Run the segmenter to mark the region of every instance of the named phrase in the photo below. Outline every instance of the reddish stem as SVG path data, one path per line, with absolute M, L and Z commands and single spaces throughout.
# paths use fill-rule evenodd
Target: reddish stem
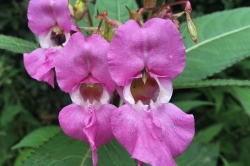
M 183 1 L 174 2 L 167 4 L 165 4 L 163 5 L 150 8 L 145 8 L 145 10 L 155 10 L 160 9 L 164 7 L 177 5 L 182 4 L 186 4 L 187 2 L 187 0 L 181 0 Z

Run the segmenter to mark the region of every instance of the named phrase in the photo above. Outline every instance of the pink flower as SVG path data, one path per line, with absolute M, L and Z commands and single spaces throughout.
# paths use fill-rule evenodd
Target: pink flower
M 185 48 L 180 34 L 178 30 L 172 22 L 173 21 L 156 18 L 148 21 L 141 27 L 134 20 L 130 20 L 123 25 L 119 27 L 115 35 L 111 41 L 108 56 L 108 60 L 110 73 L 118 88 L 118 92 L 125 101 L 126 104 L 120 107 L 112 113 L 111 122 L 112 129 L 115 137 L 126 149 L 131 155 L 131 157 L 137 159 L 139 165 L 146 163 L 156 166 L 172 166 L 176 165 L 173 158 L 179 156 L 186 148 L 190 143 L 194 134 L 194 119 L 192 115 L 186 114 L 177 107 L 169 102 L 173 90 L 171 80 L 179 75 L 183 70 L 185 66 Z
M 29 20 L 28 24 L 31 31 L 37 35 L 41 48 L 39 48 L 29 54 L 25 53 L 24 56 L 24 64 L 29 75 L 33 78 L 39 81 L 44 81 L 48 83 L 54 88 L 54 74 L 52 70 L 51 70 L 54 66 L 53 62 L 57 52 L 60 48 L 66 44 L 70 37 L 70 31 L 72 30 L 77 31 L 77 27 L 72 21 L 68 7 L 68 0 L 31 0 L 28 7 L 28 20 Z
M 59 122 L 64 132 L 71 137 L 85 142 L 89 142 L 92 150 L 93 162 L 94 166 L 97 164 L 97 148 L 107 143 L 114 138 L 111 128 L 110 121 L 111 112 L 115 110 L 116 107 L 108 103 L 111 95 L 115 88 L 115 85 L 108 71 L 107 56 L 107 52 L 110 44 L 104 39 L 98 35 L 91 35 L 87 40 L 80 32 L 76 32 L 70 39 L 67 45 L 62 49 L 55 62 L 55 67 L 57 75 L 57 80 L 60 87 L 63 91 L 70 93 L 73 104 L 67 106 L 62 109 L 59 115 Z

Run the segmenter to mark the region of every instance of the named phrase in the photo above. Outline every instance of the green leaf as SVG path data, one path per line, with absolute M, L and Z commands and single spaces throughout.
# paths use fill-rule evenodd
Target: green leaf
M 14 166 L 22 166 L 23 162 L 23 161 L 27 160 L 27 159 L 31 154 L 32 153 L 34 152 L 34 149 L 27 148 L 23 150 L 21 150 L 19 151 L 19 155 L 17 157 L 15 161 Z
M 88 166 L 92 165 L 91 150 L 90 152 L 89 144 L 70 138 L 61 132 L 37 149 L 37 151 L 25 162 L 23 166 L 33 166 L 35 165 L 44 166 Z M 119 145 L 117 141 L 114 140 L 106 145 L 102 146 L 98 149 L 98 161 L 99 165 L 104 166 L 136 166 L 135 160 L 131 159 L 130 156 L 123 147 Z
M 192 88 L 208 87 L 215 86 L 250 86 L 250 81 L 248 80 L 243 80 L 221 79 L 214 79 L 210 80 L 202 80 L 187 82 L 174 82 L 174 89 L 177 89 Z
M 240 162 L 232 162 L 231 161 L 230 166 L 246 166 L 244 165 Z
M 219 148 L 218 144 L 211 144 L 207 145 L 200 143 L 192 142 L 182 155 L 176 158 L 175 160 L 178 166 L 217 166 L 217 159 L 219 155 Z
M 222 156 L 220 156 L 220 157 L 222 161 L 224 166 L 230 166 L 229 162 Z
M 0 35 L 0 49 L 3 49 L 17 53 L 28 53 L 34 50 L 38 47 L 35 43 L 31 42 L 21 39 L 10 36 Z
M 24 111 L 22 106 L 18 105 L 11 105 L 9 106 L 5 109 L 3 111 L 0 118 L 0 122 L 1 126 L 5 126 L 9 124 L 11 122 L 12 122 L 15 117 L 15 116 Z
M 246 113 L 250 116 L 250 88 L 233 87 L 232 87 L 229 91 L 231 94 L 233 96 L 238 100 L 244 109 Z
M 99 13 L 101 13 L 105 10 L 109 11 L 108 12 L 108 17 L 111 19 L 116 20 L 123 23 L 129 20 L 129 14 L 125 6 L 126 6 L 131 10 L 135 12 L 138 8 L 137 4 L 136 4 L 135 0 L 114 0 L 110 1 L 104 0 L 97 0 L 97 1 L 94 8 L 94 12 L 93 21 L 95 26 L 97 26 L 99 22 L 99 21 L 94 18 L 96 15 L 98 9 Z
M 182 101 L 172 102 L 183 111 L 186 112 L 188 112 L 194 108 L 207 105 L 215 105 L 211 102 L 203 101 L 195 100 L 192 100 L 188 101 Z
M 190 38 L 185 23 L 181 25 L 182 34 L 185 38 L 184 39 L 187 54 L 186 65 L 183 73 L 177 78 L 174 81 L 179 84 L 191 81 L 200 80 L 219 72 L 231 66 L 237 62 L 249 56 L 250 56 L 250 46 L 249 42 L 250 38 L 250 21 L 249 17 L 250 13 L 250 7 L 241 8 L 229 11 L 218 12 L 195 19 L 194 20 L 197 26 L 198 32 L 198 44 L 194 44 L 194 43 Z
M 28 135 L 23 138 L 19 143 L 15 145 L 11 148 L 12 150 L 15 149 L 25 147 L 31 147 L 36 148 L 40 145 L 41 145 L 50 138 L 61 131 L 61 128 L 58 126 L 46 126 L 48 127 L 43 127 L 36 130 L 32 132 Z
M 214 137 L 218 135 L 221 130 L 222 130 L 223 126 L 222 124 L 216 124 L 204 129 L 199 132 L 198 133 L 195 137 L 194 140 L 198 142 L 209 143 L 213 138 L 214 140 Z

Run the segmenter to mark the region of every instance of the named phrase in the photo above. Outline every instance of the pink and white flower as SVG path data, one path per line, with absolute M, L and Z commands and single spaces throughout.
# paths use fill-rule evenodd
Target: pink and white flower
M 108 103 L 111 96 L 115 88 L 115 85 L 108 70 L 107 58 L 107 54 L 109 46 L 108 42 L 100 36 L 95 34 L 86 39 L 80 32 L 76 32 L 70 39 L 67 45 L 62 49 L 55 62 L 55 67 L 57 75 L 57 80 L 59 85 L 62 90 L 70 94 L 73 104 L 66 106 L 60 111 L 59 120 L 60 125 L 66 134 L 71 137 L 85 142 L 89 142 L 92 150 L 93 164 L 95 166 L 97 163 L 97 148 L 107 143 L 114 138 L 111 128 L 110 119 L 111 114 L 116 108 L 116 107 Z
M 176 165 L 173 158 L 179 156 L 186 148 L 190 143 L 194 134 L 194 117 L 185 113 L 177 107 L 169 102 L 173 90 L 171 80 L 179 75 L 183 70 L 185 66 L 185 60 L 186 54 L 182 38 L 178 30 L 172 22 L 173 21 L 155 18 L 147 21 L 141 28 L 134 20 L 129 20 L 123 25 L 119 27 L 115 35 L 111 41 L 108 55 L 108 59 L 110 74 L 117 85 L 117 89 L 126 104 L 120 107 L 112 113 L 111 124 L 114 135 L 120 144 L 121 143 L 131 155 L 131 157 L 138 160 L 138 165 L 145 163 L 155 166 L 172 166 Z
M 54 66 L 54 60 L 56 56 L 56 51 L 66 44 L 70 37 L 70 30 L 77 31 L 77 27 L 72 21 L 68 7 L 68 0 L 31 0 L 28 7 L 28 25 L 32 32 L 37 35 L 41 47 L 35 50 L 29 54 L 25 53 L 24 56 L 24 64 L 27 71 L 31 77 L 39 81 L 44 81 L 54 87 L 54 74 L 52 70 Z

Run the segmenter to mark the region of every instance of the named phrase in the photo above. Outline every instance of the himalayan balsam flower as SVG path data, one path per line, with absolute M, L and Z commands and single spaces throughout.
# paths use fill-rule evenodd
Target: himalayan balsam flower
M 110 44 L 104 39 L 98 35 L 94 34 L 87 39 L 79 32 L 76 32 L 70 39 L 67 45 L 62 49 L 55 62 L 55 67 L 57 75 L 57 80 L 59 85 L 62 90 L 70 94 L 73 104 L 67 106 L 62 109 L 59 114 L 59 122 L 61 127 L 66 134 L 71 137 L 85 142 L 89 142 L 92 150 L 93 162 L 94 166 L 97 164 L 97 148 L 107 143 L 114 138 L 111 128 L 110 121 L 111 112 L 116 109 L 116 107 L 108 103 L 111 95 L 115 88 L 115 85 L 108 71 L 107 56 L 107 52 Z
M 186 148 L 190 143 L 194 134 L 194 117 L 185 113 L 173 104 L 169 103 L 172 93 L 172 85 L 171 80 L 179 75 L 183 71 L 185 64 L 185 49 L 182 38 L 178 30 L 172 22 L 173 21 L 156 18 L 148 21 L 141 27 L 134 20 L 130 20 L 123 25 L 119 27 L 110 44 L 110 48 L 108 54 L 108 59 L 110 74 L 118 87 L 118 91 L 124 100 L 126 104 L 120 107 L 112 113 L 111 122 L 113 133 L 119 143 L 121 143 L 131 155 L 131 157 L 137 159 L 139 165 L 143 165 L 144 162 L 154 166 L 172 166 L 176 165 L 173 158 L 179 156 Z
M 70 37 L 70 30 L 78 31 L 75 25 L 72 21 L 68 7 L 68 0 L 30 0 L 28 8 L 28 25 L 31 30 L 34 34 L 38 35 L 38 38 L 41 48 L 39 48 L 29 54 L 24 54 L 24 64 L 27 71 L 31 77 L 39 81 L 43 81 L 47 82 L 54 88 L 54 74 L 52 70 L 54 66 L 54 60 L 56 56 L 58 50 L 61 46 L 66 44 Z

